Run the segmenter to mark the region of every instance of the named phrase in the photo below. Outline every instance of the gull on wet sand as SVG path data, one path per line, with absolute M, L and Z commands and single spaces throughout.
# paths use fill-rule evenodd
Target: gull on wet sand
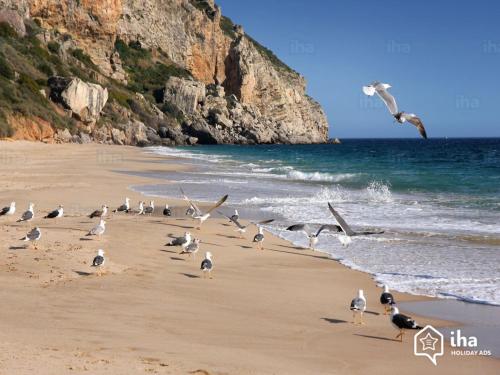
M 392 310 L 390 320 L 394 328 L 398 329 L 399 333 L 396 337 L 396 339 L 400 338 L 400 342 L 403 342 L 403 336 L 406 330 L 419 330 L 423 328 L 416 323 L 411 317 L 399 313 L 399 309 L 395 306 L 392 306 Z
M 403 124 L 404 122 L 408 122 L 415 126 L 419 132 L 422 138 L 427 139 L 426 131 L 424 125 L 419 117 L 412 113 L 407 113 L 399 110 L 395 99 L 387 90 L 392 87 L 388 84 L 376 81 L 371 84 L 363 87 L 363 91 L 367 96 L 372 96 L 376 93 L 381 99 L 384 102 L 392 116 L 395 118 L 398 123 Z
M 94 218 L 97 217 L 102 218 L 106 216 L 108 211 L 108 206 L 104 205 L 102 205 L 100 210 L 96 210 L 91 213 L 88 217 L 90 218 Z
M 213 264 L 212 255 L 210 252 L 206 252 L 205 257 L 205 259 L 201 262 L 200 269 L 203 273 L 203 277 L 206 278 L 208 274 L 209 278 L 213 278 L 211 273 L 213 269 Z
M 64 213 L 63 206 L 64 205 L 59 205 L 57 209 L 52 211 L 45 216 L 44 218 L 50 218 L 50 219 L 54 218 L 58 218 L 62 217 Z
M 380 302 L 384 307 L 384 315 L 390 314 L 392 305 L 396 303 L 395 302 L 393 295 L 389 292 L 389 289 L 387 285 L 384 285 L 384 290 L 380 297 Z
M 322 225 L 315 231 L 307 224 L 294 224 L 285 229 L 291 231 L 300 231 L 304 232 L 307 236 L 309 240 L 309 249 L 315 250 L 315 246 L 319 240 L 318 238 L 321 232 L 326 231 L 324 230 L 335 232 L 342 232 L 341 226 L 333 224 L 328 224 Z
M 20 219 L 17 220 L 17 222 L 26 222 L 31 221 L 34 217 L 34 207 L 35 205 L 33 203 L 29 203 L 29 207 L 28 210 L 23 213 Z
M 182 189 L 183 188 L 180 189 L 184 199 L 188 201 L 193 209 L 195 210 L 194 216 L 192 217 L 198 221 L 198 225 L 197 229 L 201 229 L 201 225 L 210 217 L 210 213 L 214 210 L 219 207 L 227 200 L 228 196 L 228 195 L 223 196 L 223 197 L 212 206 L 204 212 L 193 202 L 189 199 Z
M 36 242 L 37 241 L 41 238 L 41 231 L 39 227 L 36 227 L 34 228 L 26 234 L 27 235 L 19 240 L 21 240 L 26 242 L 29 241 L 33 243 L 34 244 L 34 248 L 37 249 Z
M 353 324 L 365 324 L 363 320 L 363 313 L 365 312 L 366 308 L 366 298 L 365 298 L 363 290 L 359 289 L 361 290 L 358 290 L 358 295 L 351 302 L 350 306 L 350 310 L 353 311 Z M 359 314 L 360 318 L 358 323 L 356 318 Z
M 14 214 L 16 210 L 16 204 L 13 200 L 13 202 L 11 202 L 9 206 L 2 208 L 2 210 L 0 210 L 0 216 L 10 216 Z

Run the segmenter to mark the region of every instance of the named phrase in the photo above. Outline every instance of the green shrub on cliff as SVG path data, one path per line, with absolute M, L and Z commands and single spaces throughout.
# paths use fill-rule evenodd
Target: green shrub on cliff
M 3 54 L 0 53 L 0 75 L 10 80 L 14 79 L 14 72 L 11 68 L 9 64 L 5 59 L 3 55 Z

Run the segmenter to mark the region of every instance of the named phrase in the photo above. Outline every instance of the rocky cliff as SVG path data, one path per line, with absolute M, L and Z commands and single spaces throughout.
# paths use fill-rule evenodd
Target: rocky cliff
M 57 116 L 62 117 L 59 125 L 54 124 L 55 133 L 62 140 L 92 139 L 104 142 L 123 143 L 314 143 L 327 141 L 328 125 L 321 106 L 305 94 L 305 79 L 283 63 L 270 51 L 245 34 L 241 26 L 237 26 L 221 14 L 220 8 L 210 0 L 0 0 L 0 23 L 4 30 L 0 35 L 7 43 L 0 47 L 0 73 L 3 64 L 15 74 L 3 76 L 13 88 L 24 90 L 20 77 L 31 78 L 36 87 L 29 87 L 35 95 L 38 90 L 40 104 L 53 105 Z M 36 117 L 49 122 L 54 121 L 40 113 L 23 113 L 10 104 L 0 116 L 0 121 L 20 117 Z M 131 135 L 131 129 L 145 134 L 138 137 Z M 36 61 L 35 52 L 44 57 L 44 62 Z M 23 60 L 23 72 L 16 63 Z M 17 130 L 11 120 L 11 133 Z

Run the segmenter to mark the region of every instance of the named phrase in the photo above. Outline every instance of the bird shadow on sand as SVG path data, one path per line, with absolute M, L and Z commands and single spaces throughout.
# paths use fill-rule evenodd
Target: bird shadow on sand
M 302 256 L 311 257 L 319 259 L 326 259 L 330 260 L 331 259 L 329 256 L 315 255 L 300 253 L 282 250 L 266 248 L 265 250 L 276 252 L 286 253 L 295 255 Z
M 20 246 L 11 246 L 10 245 L 9 250 L 24 250 L 28 248 L 28 246 L 24 245 Z
M 379 316 L 381 314 L 379 313 L 374 311 L 370 311 L 366 310 L 365 312 L 364 310 L 364 314 L 367 314 Z
M 345 320 L 338 319 L 332 318 L 320 318 L 323 320 L 332 324 L 334 324 L 349 323 Z
M 368 335 L 360 334 L 355 334 L 353 335 L 358 336 L 373 339 L 388 341 L 393 341 L 398 342 L 400 341 L 392 338 L 383 337 L 379 336 Z
M 87 237 L 82 237 L 81 236 L 80 241 L 91 241 L 94 239 Z
M 226 238 L 231 239 L 241 239 L 240 237 L 232 235 L 229 235 L 217 234 L 217 236 Z
M 179 224 L 167 223 L 167 225 L 174 227 L 176 227 L 186 229 L 194 229 L 194 226 L 180 225 Z
M 84 276 L 85 277 L 93 275 L 93 273 L 89 272 L 74 270 L 72 271 L 80 276 Z
M 241 245 L 240 247 L 243 249 L 252 249 L 252 246 Z
M 186 273 L 179 273 L 182 275 L 189 278 L 201 278 L 199 277 L 201 276 L 192 274 Z
M 307 250 L 309 250 L 303 247 L 297 246 L 281 245 L 277 245 L 284 248 L 286 248 L 302 251 Z
M 185 260 L 184 258 L 174 257 L 170 257 L 171 260 L 181 261 L 185 261 Z
M 177 251 L 162 249 L 158 250 L 162 252 L 177 254 L 178 253 Z

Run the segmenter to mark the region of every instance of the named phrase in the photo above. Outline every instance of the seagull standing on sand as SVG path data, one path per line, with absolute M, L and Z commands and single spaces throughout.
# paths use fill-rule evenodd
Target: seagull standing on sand
M 325 225 L 321 225 L 315 233 L 308 224 L 296 224 L 288 227 L 286 230 L 291 231 L 300 231 L 304 232 L 307 236 L 309 240 L 309 249 L 315 250 L 315 246 L 319 241 L 318 237 L 322 231 L 327 230 L 334 232 L 342 232 L 341 226 L 337 225 L 331 225 L 327 224 Z
M 104 205 L 102 205 L 101 210 L 96 210 L 91 213 L 88 217 L 90 218 L 94 218 L 97 217 L 102 218 L 106 216 L 108 211 L 108 206 Z
M 190 232 L 186 232 L 185 231 L 184 236 L 178 237 L 173 237 L 172 241 L 171 242 L 166 244 L 166 246 L 181 246 L 183 250 L 191 243 L 191 238 L 192 240 L 191 234 Z
M 189 201 L 192 207 L 195 211 L 195 213 L 193 217 L 194 219 L 198 220 L 198 225 L 197 229 L 201 229 L 201 225 L 210 217 L 210 213 L 215 209 L 222 205 L 227 199 L 228 195 L 223 196 L 223 197 L 205 212 L 199 209 L 199 207 L 187 197 L 182 189 L 180 189 L 182 194 L 183 194 L 185 200 Z
M 380 302 L 384 307 L 384 315 L 386 315 L 390 313 L 392 305 L 396 303 L 395 302 L 393 295 L 389 292 L 389 289 L 387 285 L 384 285 L 384 290 L 380 297 Z
M 124 212 L 128 213 L 128 212 L 130 209 L 130 200 L 127 196 L 125 199 L 125 203 L 118 207 L 117 209 L 113 210 L 114 213 L 119 212 Z
M 195 210 L 191 204 L 186 211 L 185 214 L 186 216 L 190 216 L 192 217 L 194 216 L 196 211 Z
M 45 216 L 44 218 L 58 218 L 62 217 L 64 212 L 63 207 L 63 205 L 59 205 L 57 209 L 52 211 Z
M 88 232 L 86 236 L 98 236 L 99 239 L 100 237 L 100 236 L 104 234 L 106 228 L 105 227 L 106 221 L 105 221 L 101 218 L 98 225 L 97 225 Z
M 144 203 L 145 202 L 141 201 L 139 202 L 139 206 L 136 212 L 135 211 L 136 215 L 143 215 L 144 213 Z
M 392 87 L 389 84 L 383 83 L 377 81 L 367 86 L 363 86 L 363 91 L 367 96 L 372 96 L 376 93 L 380 97 L 387 107 L 392 116 L 395 118 L 398 123 L 402 124 L 407 121 L 413 125 L 417 128 L 422 138 L 427 139 L 426 131 L 424 125 L 419 117 L 414 114 L 401 111 L 399 111 L 395 98 L 386 90 Z
M 360 316 L 360 320 L 359 324 L 365 324 L 363 320 L 363 314 L 366 309 L 366 299 L 364 296 L 364 292 L 360 289 L 358 293 L 357 297 L 352 300 L 350 306 L 350 310 L 353 311 L 353 324 L 357 324 L 356 319 L 356 315 L 359 314 Z
M 103 249 L 99 249 L 96 256 L 94 258 L 91 266 L 94 267 L 96 267 L 98 270 L 97 275 L 100 276 L 102 275 L 102 267 L 103 267 L 105 262 L 104 251 Z
M 144 214 L 149 214 L 150 216 L 154 213 L 155 205 L 154 207 L 154 202 L 152 199 L 149 206 L 144 208 Z
M 263 229 L 260 225 L 258 228 L 258 233 L 254 236 L 253 241 L 255 243 L 257 243 L 257 248 L 261 250 L 263 250 L 263 242 L 265 237 L 264 236 Z
M 403 341 L 404 330 L 419 330 L 423 328 L 417 324 L 412 318 L 405 315 L 399 313 L 399 309 L 395 306 L 392 306 L 392 312 L 390 318 L 392 324 L 395 328 L 399 330 L 399 334 L 395 337 L 400 339 L 400 342 L 404 342 Z
M 23 213 L 20 219 L 17 220 L 17 222 L 26 222 L 31 221 L 34 217 L 34 207 L 35 205 L 33 203 L 29 203 L 29 207 L 28 210 Z
M 11 201 L 10 206 L 4 207 L 0 212 L 0 216 L 10 216 L 14 214 L 16 210 L 16 203 Z
M 169 203 L 165 204 L 165 208 L 163 210 L 163 215 L 166 216 L 171 216 L 172 214 L 171 209 L 170 209 L 168 204 Z
M 194 259 L 195 258 L 197 251 L 198 253 L 200 241 L 199 239 L 193 239 L 185 248 L 184 247 L 180 253 L 181 254 L 188 254 L 190 258 L 192 254 Z
M 200 268 L 203 273 L 203 275 L 204 279 L 207 275 L 207 273 L 211 279 L 212 277 L 211 272 L 213 269 L 213 264 L 212 255 L 210 252 L 206 252 L 205 257 L 205 258 L 201 263 L 201 264 Z
M 234 213 L 232 216 L 231 214 L 230 221 L 238 221 L 239 217 L 239 214 L 237 208 L 236 210 L 235 208 Z
M 346 235 L 337 237 L 342 244 L 342 245 L 346 247 L 351 243 L 351 237 L 357 236 L 381 234 L 385 232 L 382 230 L 378 230 L 372 231 L 374 230 L 354 231 L 350 227 L 340 215 L 333 207 L 329 202 L 328 207 L 338 223 L 342 231 Z
M 25 237 L 24 237 L 19 240 L 25 241 L 29 241 L 33 243 L 34 245 L 34 249 L 37 249 L 36 242 L 37 241 L 41 238 L 41 231 L 39 227 L 36 227 L 31 230 L 31 231 L 27 233 Z
M 223 213 L 224 212 L 218 211 L 217 211 L 220 215 L 224 216 L 230 220 L 236 227 L 236 231 L 240 233 L 240 238 L 244 238 L 243 235 L 246 231 L 251 225 L 255 225 L 258 226 L 268 224 L 274 221 L 274 219 L 268 219 L 257 222 L 250 222 L 250 223 L 246 225 L 242 225 L 238 220 L 238 219 L 233 218 L 235 217 L 234 213 L 232 216 L 228 216 Z

